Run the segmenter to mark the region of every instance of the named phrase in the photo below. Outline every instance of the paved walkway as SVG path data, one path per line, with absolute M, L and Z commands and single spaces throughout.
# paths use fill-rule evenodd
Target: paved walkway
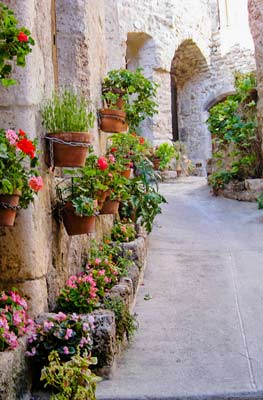
M 139 329 L 132 343 L 123 355 L 112 379 L 101 383 L 98 390 L 98 399 L 113 400 L 206 399 L 263 399 L 260 394 L 263 390 L 263 212 L 258 210 L 256 204 L 239 202 L 211 196 L 204 179 L 182 179 L 177 184 L 163 184 L 162 191 L 170 204 L 163 206 L 163 214 L 158 217 L 156 225 L 151 235 L 148 262 L 144 283 L 139 292 L 136 308 L 140 325 Z M 151 300 L 143 300 L 146 294 L 152 296 Z

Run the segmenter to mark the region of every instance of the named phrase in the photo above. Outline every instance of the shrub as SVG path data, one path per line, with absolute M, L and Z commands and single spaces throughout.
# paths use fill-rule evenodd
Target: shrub
M 114 224 L 114 225 L 111 232 L 111 239 L 114 241 L 125 242 L 129 242 L 135 240 L 136 236 L 136 231 L 134 226 L 131 222 L 129 223 L 118 222 Z

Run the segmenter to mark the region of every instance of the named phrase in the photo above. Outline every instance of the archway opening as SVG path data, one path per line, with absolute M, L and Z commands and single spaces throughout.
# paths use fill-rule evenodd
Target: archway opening
M 186 144 L 189 156 L 198 168 L 205 170 L 205 161 L 209 157 L 211 150 L 211 142 L 206 124 L 207 113 L 204 108 L 205 101 L 207 97 L 210 76 L 208 65 L 204 56 L 199 48 L 191 39 L 185 41 L 178 47 L 171 64 L 171 102 L 172 124 L 173 140 L 180 140 Z

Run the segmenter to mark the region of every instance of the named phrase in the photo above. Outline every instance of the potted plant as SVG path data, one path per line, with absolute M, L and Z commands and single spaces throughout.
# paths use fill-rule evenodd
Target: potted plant
M 26 56 L 32 51 L 31 46 L 34 46 L 34 41 L 29 30 L 25 27 L 17 28 L 18 22 L 14 15 L 13 11 L 9 9 L 6 5 L 0 2 L 0 39 L 1 37 L 0 46 L 1 59 L 0 72 L 0 81 L 3 86 L 7 87 L 16 84 L 16 80 L 11 78 L 12 69 L 15 64 L 20 67 L 25 67 L 26 63 Z
M 114 118 L 119 118 L 122 114 L 122 118 L 126 118 L 126 121 L 131 131 L 135 130 L 146 117 L 152 117 L 157 111 L 157 104 L 154 100 L 157 92 L 157 84 L 147 79 L 142 73 L 142 68 L 138 68 L 135 72 L 125 69 L 113 70 L 108 73 L 104 80 L 102 85 L 103 89 L 103 94 L 102 98 L 106 102 L 107 108 L 100 111 L 100 115 L 104 115 L 106 109 L 107 117 L 110 121 L 112 114 Z M 111 130 L 105 130 L 108 132 L 121 132 L 123 131 Z
M 113 172 L 109 172 L 109 179 L 107 183 L 108 186 L 110 190 L 110 194 L 108 198 L 106 200 L 101 210 L 101 214 L 117 214 L 119 209 L 120 202 L 128 199 L 129 197 L 127 186 L 129 185 L 129 181 L 123 176 L 118 173 L 120 172 L 114 171 Z
M 176 155 L 175 150 L 173 145 L 166 142 L 165 142 L 157 146 L 153 155 L 152 161 L 155 169 L 164 170 L 172 159 Z
M 94 126 L 94 116 L 92 112 L 88 111 L 89 105 L 86 99 L 82 96 L 70 89 L 65 89 L 58 92 L 54 92 L 52 97 L 43 107 L 41 111 L 42 118 L 42 122 L 47 132 L 46 139 L 49 145 L 49 154 L 46 161 L 52 167 L 81 167 L 85 165 L 87 150 L 92 140 L 92 135 L 87 131 Z
M 71 183 L 63 181 L 58 184 L 56 188 L 58 200 L 56 207 L 56 210 L 60 219 L 62 219 L 66 230 L 69 236 L 93 233 L 95 230 L 95 220 L 98 213 L 98 206 L 97 201 L 87 195 L 85 187 L 82 187 L 81 182 L 75 181 L 76 178 L 71 178 Z
M 18 208 L 27 208 L 30 202 L 33 201 L 34 196 L 43 186 L 43 180 L 38 174 L 37 167 L 38 163 L 38 159 L 36 155 L 36 143 L 28 139 L 26 133 L 20 129 L 17 134 L 14 130 L 10 130 L 5 131 L 1 128 L 0 133 L 0 226 L 13 226 Z

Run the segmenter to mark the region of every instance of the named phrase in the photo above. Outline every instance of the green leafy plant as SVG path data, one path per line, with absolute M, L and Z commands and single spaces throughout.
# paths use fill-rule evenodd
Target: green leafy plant
M 75 314 L 69 315 L 59 312 L 36 326 L 36 330 L 28 340 L 28 349 L 27 356 L 31 357 L 36 362 L 46 364 L 51 351 L 57 351 L 61 360 L 65 361 L 70 359 L 80 351 L 82 355 L 87 351 L 89 352 L 92 347 L 92 342 L 91 331 L 93 328 L 94 318 L 90 315 L 88 320 L 84 322 L 80 317 Z
M 31 46 L 34 46 L 34 41 L 29 30 L 27 28 L 23 27 L 18 28 L 18 20 L 14 17 L 14 12 L 1 2 L 0 5 L 0 81 L 2 85 L 7 87 L 18 82 L 14 79 L 10 78 L 13 66 L 15 64 L 20 67 L 25 67 L 26 63 L 26 56 L 32 51 Z
M 130 340 L 136 331 L 138 326 L 136 319 L 136 315 L 132 315 L 129 310 L 129 308 L 122 298 L 118 297 L 112 297 L 114 298 L 107 297 L 104 301 L 104 307 L 109 310 L 113 311 L 115 315 L 116 327 L 116 335 L 118 340 L 122 341 L 125 334 L 128 340 Z
M 160 158 L 160 170 L 164 170 L 169 163 L 172 159 L 172 158 L 176 156 L 176 153 L 173 145 L 169 143 L 165 142 L 161 144 L 155 149 L 155 154 L 154 154 L 159 160 Z
M 257 199 L 258 204 L 258 208 L 261 209 L 263 209 L 263 192 L 262 190 Z
M 47 131 L 51 133 L 64 132 L 86 132 L 93 127 L 95 118 L 92 112 L 88 110 L 90 105 L 83 95 L 79 94 L 72 89 L 64 89 L 57 92 L 54 92 L 51 99 L 46 102 L 41 111 L 42 123 Z
M 216 160 L 215 164 L 217 168 L 209 179 L 212 185 L 215 183 L 215 189 L 229 179 L 243 180 L 247 178 L 256 178 L 262 176 L 262 161 L 261 138 L 258 131 L 256 107 L 257 96 L 256 95 L 256 77 L 251 73 L 246 74 L 236 74 L 236 79 L 235 84 L 236 90 L 236 94 L 228 96 L 226 100 L 216 105 L 210 109 L 210 115 L 208 119 L 208 126 L 213 137 L 213 142 L 215 150 L 212 157 Z
M 18 191 L 21 194 L 20 199 L 20 206 L 23 208 L 27 208 L 29 204 L 34 198 L 34 194 L 38 192 L 43 186 L 43 180 L 38 174 L 37 165 L 38 167 L 38 160 L 36 150 L 36 141 L 32 141 L 28 139 L 26 133 L 20 129 L 18 133 L 10 129 L 5 132 L 2 128 L 0 131 L 0 193 L 11 195 Z
M 125 242 L 129 242 L 135 240 L 136 236 L 136 231 L 133 223 L 129 222 L 116 222 L 113 227 L 111 231 L 111 239 L 114 241 Z
M 145 77 L 142 72 L 143 68 L 137 68 L 135 72 L 125 69 L 113 70 L 108 73 L 104 80 L 102 85 L 104 94 L 103 97 L 105 100 L 105 93 L 112 92 L 115 98 L 111 95 L 112 99 L 110 105 L 115 108 L 119 96 L 114 93 L 114 89 L 119 89 L 121 92 L 121 96 L 124 100 L 124 110 L 126 113 L 126 119 L 131 132 L 137 128 L 146 117 L 152 117 L 157 111 L 157 104 L 154 100 L 156 96 L 158 85 Z
M 97 364 L 97 359 L 86 354 L 82 356 L 79 351 L 72 358 L 72 359 L 66 362 L 61 362 L 58 352 L 52 351 L 48 358 L 49 362 L 48 366 L 44 367 L 41 372 L 41 380 L 45 382 L 45 386 L 53 387 L 57 393 L 51 395 L 51 400 L 96 400 L 95 391 L 96 393 L 96 385 L 101 379 L 94 374 L 89 367 Z

